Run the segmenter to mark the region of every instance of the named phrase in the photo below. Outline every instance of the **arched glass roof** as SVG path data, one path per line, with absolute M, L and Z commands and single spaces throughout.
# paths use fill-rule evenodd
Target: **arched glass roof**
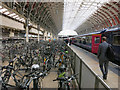
M 92 14 L 96 12 L 96 10 L 97 10 L 105 3 L 111 1 L 109 0 L 64 0 L 64 9 L 63 24 L 63 30 L 69 30 L 67 29 L 74 30 L 80 26 L 82 24 L 90 17 L 91 17 Z
M 12 0 L 15 2 L 6 2 L 2 0 L 3 1 L 0 5 L 0 13 L 20 22 L 25 23 L 25 20 L 29 18 L 30 22 L 36 25 L 40 24 L 40 27 L 47 31 L 56 35 L 61 31 L 68 30 L 73 30 L 77 31 L 78 34 L 81 34 L 93 32 L 96 30 L 100 30 L 104 28 L 112 27 L 113 26 L 120 25 L 120 4 L 120 0 L 25 0 L 22 2 L 23 0 Z

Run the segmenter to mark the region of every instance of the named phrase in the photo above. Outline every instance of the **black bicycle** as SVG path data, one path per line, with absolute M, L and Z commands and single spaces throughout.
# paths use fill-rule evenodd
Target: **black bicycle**
M 69 84 L 71 81 L 76 79 L 76 76 L 80 73 L 76 73 L 78 74 L 75 74 L 70 77 L 60 77 L 59 79 L 59 77 L 56 79 L 52 81 L 59 81 L 58 88 L 58 90 L 70 90 L 70 84 Z
M 21 71 L 15 70 L 13 66 L 7 65 L 9 66 L 4 66 L 3 65 L 2 70 L 5 70 L 1 73 L 0 77 L 1 75 L 2 81 L 2 90 L 8 90 L 8 88 L 15 88 L 19 87 L 20 84 L 22 80 L 23 74 L 22 76 Z M 10 78 L 14 81 L 15 85 L 14 85 L 10 83 L 9 84 L 10 79 Z
M 42 80 L 47 74 L 50 69 L 50 68 L 44 71 L 45 72 L 34 71 L 30 73 L 29 74 L 24 76 L 23 79 L 23 81 L 20 85 L 22 89 L 26 89 L 29 90 L 30 85 L 33 80 L 33 90 L 38 90 L 42 88 Z

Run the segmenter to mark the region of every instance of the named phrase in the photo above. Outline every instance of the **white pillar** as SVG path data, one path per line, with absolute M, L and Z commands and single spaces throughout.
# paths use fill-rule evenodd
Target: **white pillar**
M 46 30 L 46 40 L 48 40 L 48 32 Z
M 26 42 L 29 42 L 29 37 L 28 36 L 29 32 L 28 31 L 28 25 L 26 28 Z
M 19 35 L 19 31 L 17 37 L 17 38 L 21 37 Z
M 43 39 L 45 42 L 45 30 L 43 33 Z
M 40 41 L 39 34 L 39 29 L 38 32 L 38 43 Z
M 28 38 L 29 33 L 28 24 L 28 20 L 26 20 L 26 42 L 29 42 L 29 36 Z
M 53 36 L 51 32 L 51 41 L 53 38 Z
M 9 37 L 14 37 L 14 32 L 12 31 L 10 31 Z
M 39 34 L 40 26 L 41 25 L 38 25 L 38 43 L 40 40 Z
M 47 30 L 46 32 L 45 30 L 44 35 L 44 40 L 48 40 Z
M 2 42 L 3 37 L 2 39 L 2 28 L 0 28 L 0 49 L 4 48 L 3 47 Z M 0 63 L 0 65 L 1 65 L 1 64 Z

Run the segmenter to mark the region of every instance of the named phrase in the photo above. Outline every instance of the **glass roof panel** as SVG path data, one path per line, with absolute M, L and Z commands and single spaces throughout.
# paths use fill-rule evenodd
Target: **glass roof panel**
M 76 27 L 78 27 L 86 21 L 91 15 L 95 13 L 97 9 L 98 9 L 106 2 L 111 1 L 109 0 L 64 0 L 64 7 L 63 22 L 63 30 L 74 30 L 78 28 Z

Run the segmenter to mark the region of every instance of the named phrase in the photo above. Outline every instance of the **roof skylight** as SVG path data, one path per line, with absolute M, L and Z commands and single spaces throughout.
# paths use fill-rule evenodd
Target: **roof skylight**
M 92 14 L 96 12 L 96 10 L 100 8 L 104 3 L 109 1 L 111 0 L 64 0 L 64 7 L 63 22 L 63 30 L 74 30 L 76 29 L 88 19 Z

